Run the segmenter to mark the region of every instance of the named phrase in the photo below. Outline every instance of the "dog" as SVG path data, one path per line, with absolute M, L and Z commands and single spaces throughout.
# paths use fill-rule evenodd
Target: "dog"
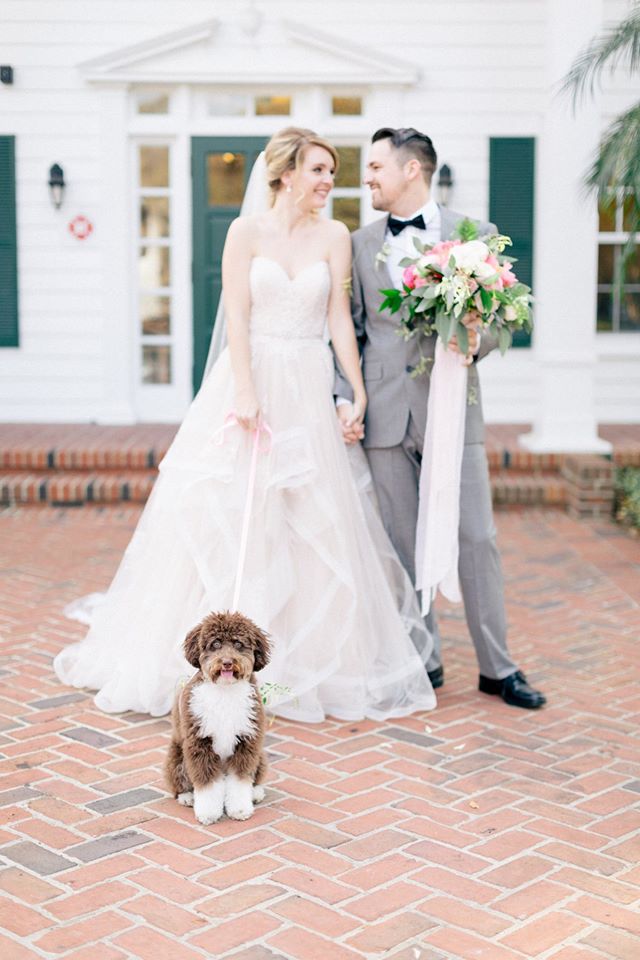
M 204 825 L 216 823 L 226 811 L 229 818 L 242 821 L 251 817 L 255 803 L 265 798 L 263 784 L 267 767 L 263 749 L 265 730 L 265 712 L 254 674 L 267 664 L 269 657 L 269 643 L 267 635 L 245 616 L 236 612 L 210 613 L 188 633 L 184 641 L 185 659 L 199 670 L 176 696 L 172 713 L 172 738 L 165 766 L 166 779 L 174 796 L 182 805 L 193 806 L 196 819 Z

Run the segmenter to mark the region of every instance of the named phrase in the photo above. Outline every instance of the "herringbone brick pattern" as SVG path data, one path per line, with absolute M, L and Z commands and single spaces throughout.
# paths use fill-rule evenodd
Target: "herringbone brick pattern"
M 168 733 L 168 721 L 131 714 L 107 716 L 96 710 L 89 695 L 59 686 L 51 672 L 51 657 L 83 629 L 63 619 L 62 606 L 75 596 L 106 587 L 139 513 L 136 507 L 97 510 L 15 509 L 0 514 L 1 559 L 0 770 L 0 955 L 7 960 L 63 957 L 72 960 L 196 960 L 207 957 L 243 960 L 505 960 L 534 957 L 549 960 L 637 960 L 640 929 L 637 802 L 640 798 L 637 661 L 640 626 L 640 543 L 610 524 L 578 523 L 557 512 L 504 513 L 497 517 L 506 575 L 511 644 L 519 663 L 550 697 L 542 712 L 519 711 L 475 691 L 476 666 L 460 608 L 443 609 L 447 679 L 436 711 L 397 722 L 303 725 L 276 720 L 268 733 L 271 768 L 267 798 L 251 821 L 202 827 L 165 793 L 160 774 Z

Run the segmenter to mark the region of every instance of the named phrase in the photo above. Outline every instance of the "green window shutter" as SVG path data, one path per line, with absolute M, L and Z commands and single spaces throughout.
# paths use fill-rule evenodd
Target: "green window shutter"
M 19 345 L 18 330 L 17 241 L 15 187 L 15 136 L 0 136 L 0 347 L 15 347 Z
M 504 252 L 519 260 L 514 269 L 519 279 L 533 287 L 534 187 L 535 139 L 527 137 L 490 138 L 489 219 L 496 224 L 501 233 L 510 236 L 514 245 Z M 523 332 L 514 336 L 514 347 L 530 346 L 531 337 Z

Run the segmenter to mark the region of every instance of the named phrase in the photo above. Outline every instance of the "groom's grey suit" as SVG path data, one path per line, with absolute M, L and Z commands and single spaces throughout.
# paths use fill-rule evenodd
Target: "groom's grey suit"
M 418 509 L 419 472 L 425 432 L 431 369 L 416 378 L 410 377 L 420 357 L 416 340 L 405 341 L 397 334 L 398 318 L 378 309 L 383 298 L 379 290 L 394 287 L 386 265 L 375 260 L 383 245 L 387 221 L 385 217 L 353 233 L 353 286 L 352 313 L 362 356 L 364 377 L 368 398 L 364 442 L 386 530 L 406 570 L 415 579 L 415 539 Z M 516 670 L 507 650 L 502 571 L 495 538 L 478 372 L 474 363 L 468 371 L 468 398 L 461 482 L 459 574 L 467 621 L 482 674 L 499 680 Z M 426 622 L 434 637 L 434 650 L 428 665 L 430 672 L 441 665 L 440 638 L 435 618 L 431 612 Z M 441 239 L 448 239 L 463 216 L 441 207 Z M 349 385 L 338 370 L 335 391 L 338 396 L 353 397 Z M 432 363 L 436 337 L 422 338 L 421 351 Z M 481 359 L 496 345 L 489 336 L 483 335 L 477 359 Z M 496 230 L 490 224 L 480 224 L 480 233 Z

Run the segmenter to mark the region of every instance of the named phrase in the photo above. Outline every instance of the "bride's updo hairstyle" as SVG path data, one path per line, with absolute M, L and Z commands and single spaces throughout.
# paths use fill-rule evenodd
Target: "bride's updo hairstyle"
M 312 146 L 317 146 L 327 150 L 332 157 L 336 173 L 339 165 L 339 157 L 336 148 L 327 140 L 309 129 L 294 127 L 287 127 L 274 135 L 270 140 L 265 149 L 265 156 L 268 182 L 271 195 L 271 204 L 275 201 L 276 195 L 282 187 L 282 177 L 285 172 L 298 169 L 302 164 L 308 148 Z

